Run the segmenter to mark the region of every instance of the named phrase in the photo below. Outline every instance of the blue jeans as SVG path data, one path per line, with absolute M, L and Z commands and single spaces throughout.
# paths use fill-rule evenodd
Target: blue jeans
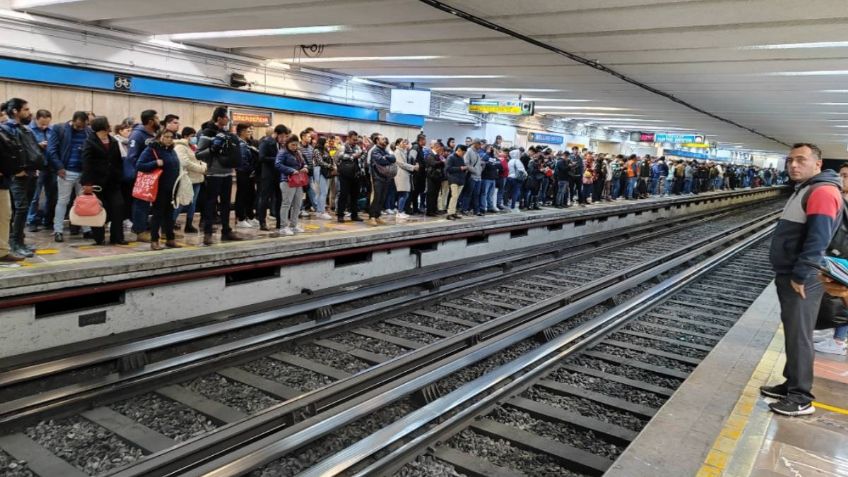
M 29 207 L 27 218 L 27 224 L 31 225 L 35 225 L 40 222 L 46 225 L 52 224 L 53 214 L 57 197 L 56 172 L 44 170 L 39 172 L 34 193 L 33 199 Z M 40 197 L 43 189 L 45 194 L 46 202 L 44 209 L 40 211 Z
M 329 191 L 329 182 L 327 178 L 323 177 L 320 173 L 320 166 L 318 167 L 314 167 L 313 175 L 310 188 L 314 190 L 312 195 L 316 195 L 315 200 L 313 205 L 318 213 L 326 213 L 326 204 Z M 310 200 L 312 200 L 312 196 L 310 196 Z
M 400 191 L 396 192 L 397 198 L 397 209 L 399 212 L 403 212 L 410 193 L 407 191 Z
M 462 204 L 460 208 L 463 211 L 472 211 L 477 209 L 479 200 L 479 195 L 481 184 L 481 180 L 477 179 L 468 179 L 468 185 L 463 188 L 463 192 L 461 198 Z M 466 187 L 468 191 L 468 194 L 464 194 Z
M 621 189 L 621 181 L 617 179 L 613 179 L 612 190 L 612 198 L 615 199 L 620 195 Z
M 192 184 L 194 195 L 191 204 L 179 207 L 178 209 L 174 210 L 174 220 L 176 220 L 178 216 L 181 212 L 185 211 L 186 215 L 186 227 L 192 224 L 194 215 L 196 210 L 201 184 L 197 183 L 198 184 Z
M 132 213 L 132 231 L 137 234 L 148 230 L 149 228 L 148 219 L 151 207 L 150 203 L 133 198 Z
M 516 209 L 520 204 L 520 198 L 522 190 L 523 181 L 518 180 L 513 178 L 508 178 L 507 184 L 510 189 L 511 196 L 509 206 L 512 209 Z
M 635 177 L 628 178 L 628 179 L 626 191 L 626 198 L 631 199 L 635 198 L 634 197 L 634 192 L 636 188 L 637 180 L 639 180 Z
M 506 184 L 506 179 L 501 177 L 502 178 L 497 179 L 495 184 L 496 188 L 496 204 L 497 208 L 504 208 L 504 191 Z
M 839 340 L 844 341 L 848 338 L 848 325 L 840 325 L 835 328 L 834 337 L 834 338 Z
M 658 178 L 651 178 L 650 181 L 650 193 L 651 195 L 655 195 L 657 194 L 658 182 Z
M 684 183 L 684 193 L 688 194 L 691 193 L 692 187 L 692 178 L 685 178 Z
M 544 178 L 541 182 L 540 188 L 537 197 L 537 202 L 544 204 L 546 199 L 549 182 L 548 178 Z
M 394 210 L 397 202 L 397 195 L 396 186 L 393 180 L 389 180 L 387 183 L 387 188 L 386 199 L 383 205 L 383 210 Z
M 486 211 L 486 210 L 495 211 L 494 202 L 491 198 L 491 193 L 495 186 L 495 180 L 485 179 L 480 182 L 478 198 L 478 206 L 477 210 L 480 214 Z
M 556 198 L 555 205 L 559 206 L 568 205 L 568 199 L 569 181 L 559 180 L 557 183 L 557 193 Z
M 64 179 L 60 177 L 57 180 L 57 187 L 58 193 L 53 225 L 54 233 L 63 233 L 63 224 L 65 216 L 70 205 L 70 200 L 72 193 L 81 194 L 82 188 L 80 182 L 81 172 L 77 172 L 66 170 Z M 91 227 L 82 227 L 83 232 L 89 231 Z

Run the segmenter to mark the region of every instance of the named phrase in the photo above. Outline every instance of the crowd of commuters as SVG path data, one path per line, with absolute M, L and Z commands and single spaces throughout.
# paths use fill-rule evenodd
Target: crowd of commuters
M 450 220 L 493 213 L 590 204 L 605 200 L 635 199 L 668 194 L 692 194 L 711 190 L 770 185 L 785 180 L 772 170 L 693 161 L 668 161 L 664 158 L 596 155 L 586 149 L 556 152 L 543 147 L 505 147 L 499 135 L 490 145 L 485 139 L 466 138 L 463 145 L 450 138 L 432 140 L 421 133 L 412 141 L 388 138 L 376 132 L 367 137 L 351 130 L 345 135 L 322 135 L 310 127 L 296 134 L 283 124 L 259 133 L 250 124 L 231 124 L 227 109 L 220 106 L 200 128 L 182 127 L 179 116 L 143 110 L 136 121 L 129 117 L 114 125 L 106 118 L 89 111 L 76 111 L 68 121 L 54 121 L 48 110 L 33 111 L 25 100 L 13 97 L 0 108 L 0 157 L 3 163 L 0 200 L 0 255 L 3 261 L 18 261 L 33 255 L 34 249 L 24 241 L 25 231 L 52 230 L 54 242 L 64 242 L 66 217 L 76 195 L 95 194 L 106 210 L 110 244 L 126 244 L 128 231 L 136 241 L 149 242 L 153 250 L 181 247 L 174 237 L 177 226 L 187 234 L 202 233 L 205 246 L 213 243 L 216 229 L 222 242 L 244 240 L 234 229 L 273 230 L 280 236 L 290 236 L 305 231 L 298 219 L 307 215 L 319 220 L 364 221 L 373 226 L 384 224 L 387 215 L 404 221 L 412 215 L 443 216 Z M 156 195 L 145 200 L 133 197 L 138 174 L 158 174 Z M 104 227 L 72 227 L 69 232 L 93 239 L 96 246 L 108 243 Z M 233 197 L 235 201 L 234 228 L 230 219 Z M 201 217 L 195 228 L 196 211 Z

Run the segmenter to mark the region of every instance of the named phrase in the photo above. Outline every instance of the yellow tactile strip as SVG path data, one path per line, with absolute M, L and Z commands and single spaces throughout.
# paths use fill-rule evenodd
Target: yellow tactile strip
M 734 455 L 739 446 L 760 397 L 759 392 L 759 387 L 779 379 L 781 374 L 784 360 L 783 350 L 784 342 L 784 334 L 781 326 L 773 338 L 743 391 L 730 415 L 726 420 L 721 431 L 714 441 L 704 463 L 697 474 L 697 477 L 709 477 L 728 476 L 728 465 L 732 459 L 745 458 L 745 456 Z M 763 422 L 757 422 L 758 434 L 764 434 L 771 417 L 771 412 L 764 414 Z M 752 465 L 755 455 L 748 456 L 751 460 Z M 739 462 L 735 462 L 734 468 L 738 468 Z M 740 465 L 750 469 L 750 465 Z

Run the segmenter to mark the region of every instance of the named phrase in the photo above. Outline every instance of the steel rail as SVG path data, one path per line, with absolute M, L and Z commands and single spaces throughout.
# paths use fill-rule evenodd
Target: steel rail
M 543 250 L 544 247 L 553 248 L 564 245 L 565 250 L 574 249 L 596 242 L 619 239 L 635 233 L 652 231 L 666 225 L 703 221 L 728 214 L 742 206 L 734 206 L 714 212 L 706 212 L 665 221 L 641 225 L 636 227 L 592 234 L 572 239 L 565 239 L 555 243 L 485 256 L 471 263 L 456 265 L 439 266 L 434 270 L 422 270 L 410 276 L 385 280 L 350 290 L 346 289 L 338 293 L 330 293 L 293 303 L 274 309 L 235 317 L 222 322 L 203 325 L 158 336 L 78 353 L 48 361 L 18 366 L 0 373 L 0 386 L 7 386 L 113 360 L 136 353 L 150 351 L 255 325 L 311 312 L 326 307 L 364 298 L 368 298 L 461 274 L 473 272 L 512 261 L 518 261 L 552 252 Z M 664 233 L 679 229 L 683 225 L 677 225 Z M 569 257 L 559 257 L 549 261 L 562 260 Z M 520 271 L 522 264 L 513 268 Z M 376 311 L 371 308 L 368 313 Z M 425 294 L 436 290 L 428 290 Z
M 402 296 L 337 315 L 331 319 L 307 321 L 301 324 L 251 337 L 236 340 L 150 364 L 140 370 L 123 373 L 113 373 L 82 384 L 75 384 L 6 402 L 0 403 L 0 423 L 9 426 L 47 413 L 87 407 L 91 401 L 103 402 L 107 394 L 121 393 L 126 394 L 142 390 L 157 383 L 166 384 L 186 378 L 187 373 L 201 373 L 208 368 L 225 364 L 232 366 L 234 358 L 245 361 L 262 355 L 266 350 L 287 342 L 318 335 L 365 320 L 372 320 L 388 313 L 395 313 L 446 296 L 514 275 L 546 267 L 555 262 L 575 260 L 587 255 L 593 255 L 620 246 L 618 241 L 595 248 L 579 251 L 569 256 L 540 261 L 492 274 L 442 286 L 437 290 L 422 291 L 412 296 Z M 506 325 L 497 319 L 472 329 L 477 335 L 468 336 L 471 331 L 467 330 L 437 343 L 441 346 L 431 353 L 436 357 L 463 348 L 468 338 L 475 342 L 504 330 L 490 330 L 497 325 L 506 327 L 515 322 L 579 297 L 647 267 L 652 263 L 664 260 L 664 256 L 647 263 L 638 264 L 608 277 L 565 292 L 555 297 L 504 316 Z M 395 377 L 409 367 L 417 364 L 418 355 L 400 363 L 406 367 L 383 367 L 387 362 L 370 369 L 386 370 L 386 376 L 373 377 L 360 373 L 349 390 L 354 394 L 386 379 Z M 334 404 L 338 401 L 318 400 L 309 404 L 316 410 Z M 685 223 L 664 231 L 664 236 L 692 224 Z M 503 265 L 503 258 L 495 257 L 486 262 L 492 265 Z M 548 247 L 547 245 L 518 254 L 519 258 L 536 254 L 532 250 Z M 720 232 L 695 243 L 706 242 L 725 233 Z M 684 250 L 696 246 L 691 244 L 678 250 Z M 632 236 L 623 240 L 634 240 Z
M 536 349 L 474 380 L 360 441 L 330 458 L 299 474 L 298 477 L 331 476 L 345 470 L 418 430 L 437 419 L 469 402 L 474 403 L 355 474 L 354 477 L 382 475 L 392 466 L 441 438 L 445 432 L 454 430 L 490 409 L 503 399 L 521 393 L 543 374 L 567 357 L 578 353 L 644 313 L 713 269 L 771 233 L 773 227 L 760 232 L 712 257 L 681 272 L 594 319 L 566 332 Z
M 462 368 L 486 358 L 565 320 L 631 288 L 710 252 L 758 232 L 769 233 L 774 217 L 746 226 L 719 239 L 715 239 L 689 252 L 663 262 L 654 268 L 644 271 L 579 300 L 513 328 L 512 332 L 491 339 L 466 349 L 443 360 L 432 363 L 406 376 L 402 382 L 391 382 L 366 394 L 341 404 L 327 413 L 320 414 L 276 432 L 269 432 L 264 437 L 239 444 L 234 443 L 217 458 L 207 460 L 200 466 L 184 466 L 178 470 L 180 474 L 194 476 L 205 475 L 219 477 L 242 474 L 274 460 L 363 417 L 393 402 L 443 378 Z M 119 472 L 115 475 L 138 475 Z
M 141 476 L 168 475 L 193 464 L 205 452 L 216 453 L 222 448 L 242 445 L 246 442 L 259 438 L 264 434 L 292 425 L 295 421 L 286 417 L 299 410 L 307 409 L 311 415 L 332 405 L 343 406 L 348 400 L 410 372 L 423 368 L 434 361 L 462 351 L 479 342 L 521 325 L 534 318 L 591 295 L 601 291 L 605 300 L 612 296 L 602 291 L 616 288 L 616 283 L 627 282 L 632 276 L 639 276 L 656 265 L 666 268 L 668 263 L 676 263 L 683 257 L 690 257 L 689 251 L 723 242 L 727 236 L 734 236 L 752 225 L 741 225 L 703 238 L 693 244 L 669 252 L 647 264 L 636 265 L 611 276 L 601 278 L 585 285 L 548 299 L 534 306 L 513 312 L 496 319 L 368 369 L 353 377 L 338 381 L 326 387 L 282 403 L 244 421 L 220 428 L 206 436 L 173 449 L 165 451 L 132 465 L 119 474 L 123 476 Z M 776 213 L 756 222 L 754 226 L 765 226 L 776 217 Z

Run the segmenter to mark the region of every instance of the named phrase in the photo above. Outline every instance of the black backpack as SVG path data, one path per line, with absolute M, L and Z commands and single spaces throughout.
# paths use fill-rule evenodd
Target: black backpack
M 219 133 L 218 137 L 223 137 L 223 142 L 219 149 L 215 152 L 219 162 L 224 168 L 235 168 L 239 166 L 241 159 L 241 150 L 238 138 L 233 133 Z
M 839 223 L 833 236 L 824 253 L 829 256 L 848 258 L 848 204 L 843 197 L 840 211 Z M 802 200 L 802 207 L 806 212 L 807 200 L 811 192 L 818 187 L 829 185 L 827 184 L 816 184 L 809 187 Z
M 5 177 L 12 177 L 21 170 L 21 164 L 25 161 L 24 157 L 25 153 L 21 144 L 15 137 L 7 133 L 4 129 L 0 128 L 0 173 Z

